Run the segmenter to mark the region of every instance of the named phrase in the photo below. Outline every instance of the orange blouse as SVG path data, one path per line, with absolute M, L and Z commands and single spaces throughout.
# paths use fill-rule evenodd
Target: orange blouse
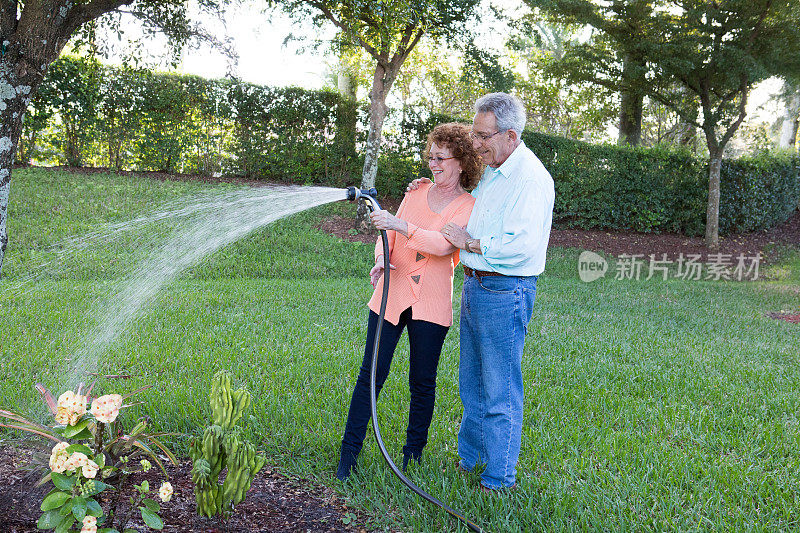
M 427 321 L 449 327 L 453 319 L 452 300 L 454 267 L 459 263 L 459 250 L 451 251 L 451 245 L 440 232 L 444 225 L 450 222 L 463 226 L 468 222 L 475 200 L 471 194 L 465 193 L 451 201 L 440 214 L 430 210 L 427 198 L 432 183 L 423 183 L 416 191 L 407 192 L 395 215 L 408 223 L 408 238 L 392 230 L 387 232 L 391 264 L 397 268 L 391 271 L 385 319 L 396 325 L 402 312 L 411 306 L 413 319 Z M 368 305 L 375 313 L 379 313 L 383 286 L 383 276 L 377 284 Z M 383 254 L 383 245 L 379 236 L 375 250 L 375 258 Z

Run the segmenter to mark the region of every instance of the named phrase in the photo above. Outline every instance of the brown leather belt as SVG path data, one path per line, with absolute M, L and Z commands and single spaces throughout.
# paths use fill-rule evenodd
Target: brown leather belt
M 474 270 L 467 266 L 463 266 L 463 269 L 466 276 L 480 278 L 486 276 L 503 276 L 505 275 L 497 272 Z

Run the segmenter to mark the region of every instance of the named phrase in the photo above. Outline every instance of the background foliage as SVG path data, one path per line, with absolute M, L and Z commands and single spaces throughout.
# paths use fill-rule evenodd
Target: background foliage
M 702 235 L 704 230 L 708 180 L 707 162 L 690 154 L 660 147 L 648 148 L 592 144 L 526 131 L 522 138 L 553 175 L 556 189 L 555 218 L 568 226 L 586 228 L 633 229 L 644 232 L 675 232 L 690 235 Z M 800 202 L 800 158 L 787 152 L 723 161 L 721 185 L 720 231 L 724 233 L 751 231 L 772 227 L 788 219 Z
M 221 80 L 104 66 L 87 58 L 63 57 L 54 63 L 31 106 L 19 155 L 22 161 L 98 166 L 132 170 L 234 175 L 285 183 L 321 184 L 339 187 L 358 184 L 363 159 L 360 153 L 366 139 L 367 108 L 333 91 L 266 87 L 228 79 Z M 527 131 L 522 138 L 548 168 L 556 181 L 555 221 L 571 227 L 629 229 L 646 232 L 678 232 L 690 235 L 703 234 L 708 181 L 707 162 L 689 153 L 663 147 L 637 148 L 598 145 Z M 787 219 L 800 201 L 800 159 L 789 154 L 764 154 L 723 162 L 720 232 L 749 231 L 770 227 Z M 426 172 L 419 155 L 426 136 L 435 124 L 455 119 L 423 108 L 408 106 L 389 113 L 376 185 L 383 194 L 401 196 L 407 182 Z

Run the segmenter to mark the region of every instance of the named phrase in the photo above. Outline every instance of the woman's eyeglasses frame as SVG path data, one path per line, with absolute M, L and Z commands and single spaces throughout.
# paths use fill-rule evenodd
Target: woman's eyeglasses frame
M 434 160 L 437 164 L 441 165 L 442 161 L 453 159 L 457 158 L 455 156 L 447 157 L 437 157 L 429 156 L 426 158 L 429 164 L 433 162 Z

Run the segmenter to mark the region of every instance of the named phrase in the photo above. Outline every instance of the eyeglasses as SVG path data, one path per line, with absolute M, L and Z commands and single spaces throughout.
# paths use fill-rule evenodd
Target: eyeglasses
M 440 165 L 443 161 L 456 158 L 454 157 L 456 156 L 448 157 L 435 157 L 429 156 L 427 159 L 429 163 L 435 162 Z
M 476 140 L 481 140 L 479 141 L 484 142 L 486 141 L 495 135 L 502 132 L 499 130 L 491 134 L 487 134 L 475 133 L 474 131 L 470 131 L 469 136 L 470 134 L 471 139 Z

